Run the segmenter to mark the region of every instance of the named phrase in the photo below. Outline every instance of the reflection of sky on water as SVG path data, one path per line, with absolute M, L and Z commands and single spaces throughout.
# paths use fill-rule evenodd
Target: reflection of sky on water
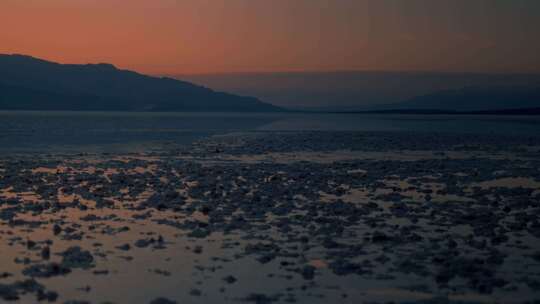
M 540 134 L 540 117 L 517 117 L 477 116 L 425 115 L 411 115 L 341 114 L 313 114 L 311 115 L 296 115 L 284 116 L 283 118 L 261 128 L 265 130 L 325 130 L 348 131 L 396 131 L 429 132 L 482 133 L 509 134 Z
M 49 152 L 59 151 L 82 152 L 119 152 L 146 151 L 174 144 L 187 144 L 206 136 L 231 132 L 262 131 L 342 130 L 351 131 L 384 131 L 435 132 L 518 134 L 540 134 L 540 118 L 534 117 L 453 116 L 397 115 L 325 114 L 267 113 L 124 113 L 46 112 L 0 112 L 0 151 L 9 152 Z

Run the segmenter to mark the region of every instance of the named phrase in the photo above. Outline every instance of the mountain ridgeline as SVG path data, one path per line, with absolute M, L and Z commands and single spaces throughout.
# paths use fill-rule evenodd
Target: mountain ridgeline
M 214 91 L 191 83 L 169 78 L 160 78 L 143 75 L 132 71 L 118 69 L 111 64 L 91 64 L 81 65 L 56 63 L 21 55 L 0 55 L 0 110 L 80 111 L 152 111 L 175 112 L 179 111 L 262 112 L 281 111 L 281 108 L 262 102 L 255 98 Z
M 322 112 L 352 112 L 404 109 L 408 110 L 437 109 L 447 111 L 488 111 L 506 109 L 520 109 L 540 106 L 540 73 L 458 73 L 454 72 L 360 71 L 338 71 L 334 72 L 293 72 L 271 73 L 238 73 L 206 75 L 177 75 L 173 77 L 201 84 L 213 88 L 238 94 L 258 97 L 273 104 L 303 111 Z
M 447 111 L 458 111 L 462 112 L 473 111 L 498 111 L 512 109 L 540 108 L 540 86 L 487 86 L 483 87 L 465 87 L 461 89 L 453 90 L 445 90 L 416 97 L 402 103 L 393 105 L 388 105 L 389 108 L 400 109 L 433 109 Z

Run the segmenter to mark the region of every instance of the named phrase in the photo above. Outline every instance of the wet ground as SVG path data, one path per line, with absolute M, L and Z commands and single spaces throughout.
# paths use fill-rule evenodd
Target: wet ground
M 532 136 L 468 135 L 392 132 L 266 132 L 217 136 L 187 146 L 149 153 L 125 154 L 8 155 L 0 159 L 0 302 L 117 303 L 455 303 L 537 303 L 540 299 L 540 138 Z

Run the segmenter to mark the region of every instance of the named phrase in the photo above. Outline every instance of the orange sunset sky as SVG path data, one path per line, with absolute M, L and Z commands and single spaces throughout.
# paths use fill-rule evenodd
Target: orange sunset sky
M 153 74 L 175 74 L 241 72 L 363 70 L 420 70 L 443 71 L 520 72 L 540 72 L 540 0 L 297 0 L 0 0 L 0 53 L 21 53 L 64 63 L 108 62 L 121 67 Z

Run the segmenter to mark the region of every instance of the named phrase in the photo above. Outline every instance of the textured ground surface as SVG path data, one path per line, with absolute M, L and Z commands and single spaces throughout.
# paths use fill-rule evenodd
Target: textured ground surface
M 409 303 L 535 303 L 540 297 L 540 139 L 531 137 L 516 137 L 367 132 L 299 132 L 293 133 L 256 133 L 215 137 L 192 146 L 160 153 L 121 155 L 110 154 L 90 155 L 7 156 L 0 159 L 0 301 L 79 303 L 206 303 L 240 302 L 265 303 L 385 303 L 389 301 Z

